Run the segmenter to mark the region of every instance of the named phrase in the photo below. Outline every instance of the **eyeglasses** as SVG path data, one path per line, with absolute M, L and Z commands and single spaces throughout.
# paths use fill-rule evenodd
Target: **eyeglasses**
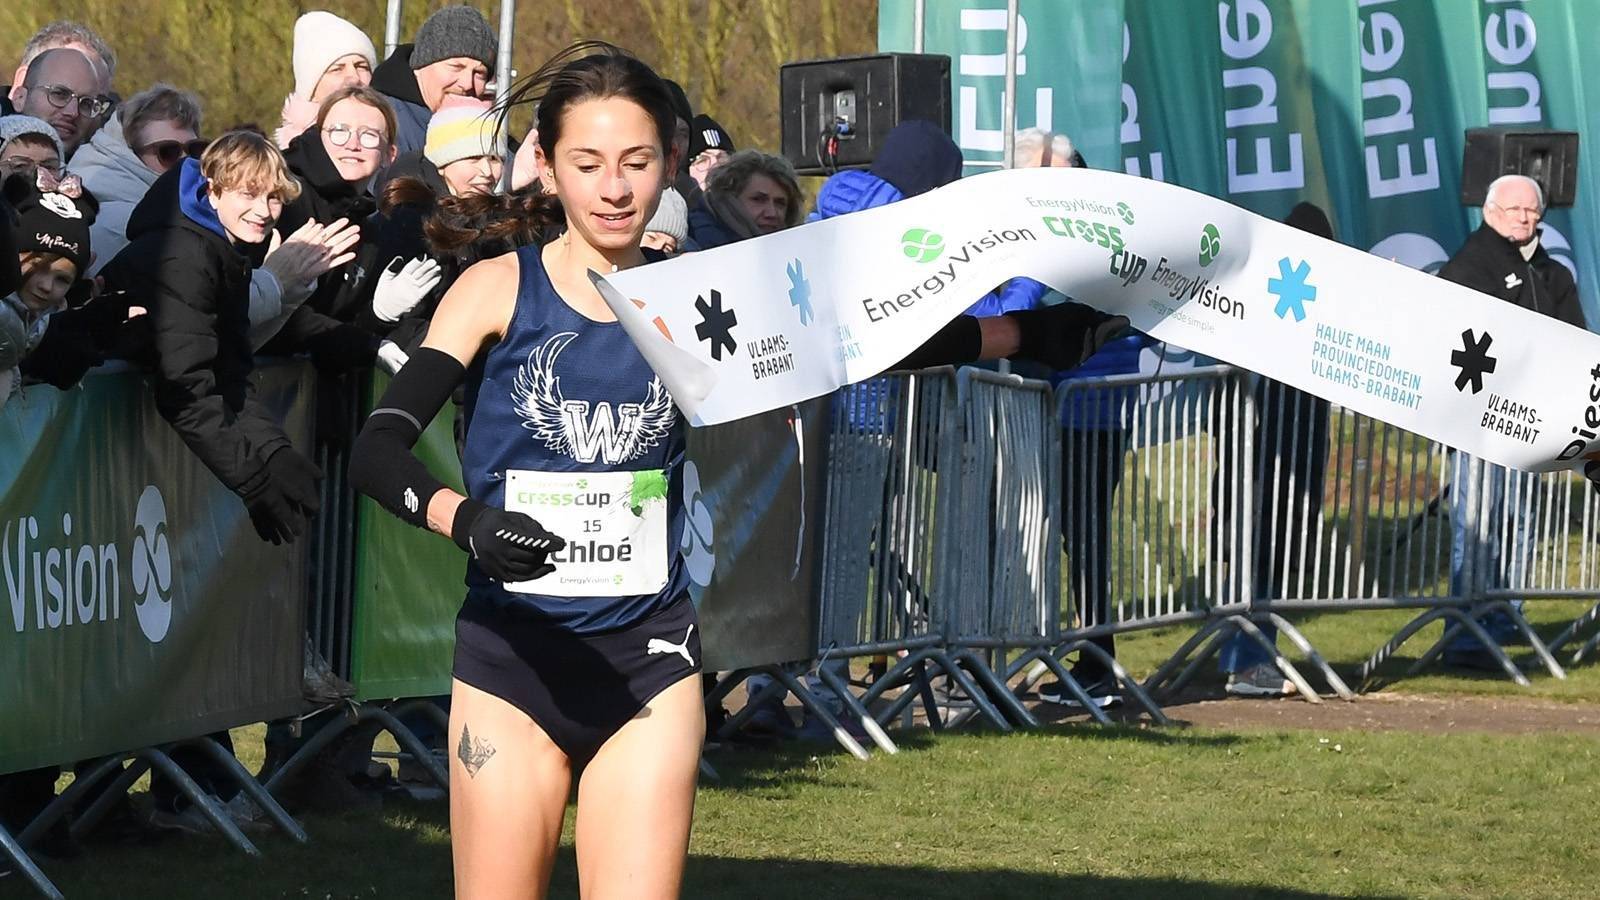
M 57 109 L 63 109 L 75 102 L 78 113 L 93 118 L 97 118 L 107 111 L 112 104 L 106 97 L 77 94 L 69 88 L 61 85 L 37 85 L 27 89 L 31 91 L 44 91 L 51 106 Z
M 200 158 L 209 144 L 204 138 L 185 141 L 169 139 L 153 142 L 134 148 L 137 154 L 153 153 L 162 165 L 170 168 L 186 157 Z
M 1531 218 L 1538 218 L 1542 216 L 1542 209 L 1535 207 L 1513 206 L 1502 206 L 1499 204 L 1493 204 L 1504 212 L 1512 216 L 1526 215 Z
M 324 127 L 324 131 L 332 144 L 337 147 L 345 147 L 350 141 L 352 135 L 356 136 L 360 147 L 367 149 L 378 149 L 384 142 L 385 138 L 380 132 L 370 129 L 353 129 L 349 126 L 340 124 Z
M 30 174 L 38 170 L 43 170 L 55 175 L 59 176 L 63 169 L 63 165 L 58 160 L 41 162 L 37 161 L 30 157 L 13 156 L 0 159 L 0 172 Z

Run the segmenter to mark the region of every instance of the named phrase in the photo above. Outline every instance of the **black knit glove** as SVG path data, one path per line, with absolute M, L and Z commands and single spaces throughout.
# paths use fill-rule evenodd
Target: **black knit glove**
M 527 514 L 494 508 L 469 498 L 458 507 L 452 526 L 452 539 L 475 560 L 483 573 L 500 582 L 520 582 L 535 579 L 554 571 L 555 566 L 547 561 L 548 554 L 566 547 L 565 539 L 549 532 Z
M 282 447 L 267 460 L 267 476 L 259 486 L 243 496 L 253 525 L 261 538 L 276 545 L 294 541 L 303 530 L 307 521 L 321 509 L 319 485 L 322 474 L 318 468 L 291 447 Z
M 1005 313 L 1017 321 L 1021 332 L 1020 350 L 1014 356 L 1041 362 L 1059 371 L 1075 368 L 1091 357 L 1103 346 L 1120 335 L 1131 324 L 1126 316 L 1106 314 L 1088 306 L 1070 301 L 1037 309 L 1016 311 Z

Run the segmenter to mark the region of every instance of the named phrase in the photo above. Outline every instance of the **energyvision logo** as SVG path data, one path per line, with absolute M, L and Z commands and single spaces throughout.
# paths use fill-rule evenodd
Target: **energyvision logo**
M 944 254 L 944 264 L 932 270 L 928 277 L 900 293 L 882 298 L 866 297 L 861 302 L 870 323 L 883 322 L 899 311 L 911 309 L 919 302 L 936 296 L 954 284 L 964 267 L 986 252 L 1010 243 L 1039 240 L 1037 235 L 1029 228 L 993 229 L 982 235 L 967 241 L 947 253 L 943 237 L 923 229 L 913 227 L 902 235 L 901 242 L 908 255 L 920 262 L 929 262 Z M 912 237 L 917 239 L 916 246 L 924 248 L 926 259 L 911 255 Z
M 941 235 L 930 230 L 921 228 L 912 228 L 903 233 L 901 238 L 902 252 L 909 258 L 920 263 L 928 263 L 937 260 L 944 250 L 944 239 Z
M 22 634 L 29 626 L 41 632 L 122 619 L 123 556 L 115 541 L 95 544 L 81 529 L 75 536 L 72 515 L 62 514 L 58 535 L 51 535 L 33 515 L 6 521 L 0 535 L 0 565 L 4 575 L 14 631 Z M 152 643 L 160 643 L 169 631 L 172 614 L 173 563 L 164 498 L 153 484 L 144 489 L 135 507 L 132 544 L 128 556 L 135 617 L 141 632 Z

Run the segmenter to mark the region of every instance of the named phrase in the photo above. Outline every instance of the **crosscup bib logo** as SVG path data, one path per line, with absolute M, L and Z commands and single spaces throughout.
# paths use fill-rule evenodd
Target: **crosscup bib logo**
M 51 631 L 122 620 L 123 554 L 116 541 L 95 544 L 91 540 L 92 524 L 64 513 L 59 519 L 60 531 L 53 535 L 41 528 L 41 518 L 26 515 L 6 522 L 0 536 L 0 565 L 3 569 L 14 631 Z M 168 634 L 173 614 L 174 560 L 172 547 L 167 536 L 167 513 L 160 489 L 150 484 L 144 488 L 134 508 L 133 540 L 128 553 L 135 614 L 140 631 L 151 643 L 160 643 Z
M 905 256 L 919 263 L 929 263 L 935 261 L 942 255 L 945 245 L 942 235 L 923 228 L 913 228 L 905 231 L 901 238 L 902 250 Z
M 158 489 L 151 485 L 146 487 L 137 504 L 135 516 L 135 535 L 131 562 L 133 587 L 140 597 L 135 600 L 134 608 L 140 629 L 152 643 L 160 643 L 169 631 L 173 606 L 169 594 L 172 584 L 172 565 L 170 545 L 166 531 L 166 512 L 163 498 Z
M 565 331 L 553 336 L 541 347 L 535 348 L 515 376 L 511 393 L 513 405 L 526 428 L 552 450 L 565 454 L 579 462 L 592 463 L 601 458 L 608 465 L 617 465 L 638 458 L 662 441 L 669 433 L 676 418 L 671 399 L 658 377 L 652 378 L 642 403 L 617 403 L 566 399 L 555 368 L 561 353 L 578 335 Z
M 683 531 L 680 547 L 686 569 L 694 586 L 703 589 L 710 585 L 715 568 L 714 537 L 714 521 L 710 510 L 705 502 L 697 466 L 693 460 L 684 462 L 683 475 L 683 493 L 685 505 L 686 526 Z
M 1200 239 L 1199 256 L 1199 264 L 1203 267 L 1208 266 L 1218 258 L 1222 250 L 1220 233 L 1215 225 L 1207 223 L 1203 228 Z
M 1470 383 L 1472 394 L 1478 394 L 1483 388 L 1483 376 L 1496 371 L 1497 359 L 1488 354 L 1488 350 L 1493 341 L 1492 335 L 1485 331 L 1481 338 L 1475 338 L 1473 330 L 1462 331 L 1462 349 L 1452 351 L 1450 362 L 1460 371 L 1454 383 L 1457 392 L 1464 392 Z
M 1268 278 L 1267 291 L 1279 298 L 1274 311 L 1278 318 L 1282 319 L 1292 314 L 1297 323 L 1306 319 L 1305 304 L 1316 301 L 1317 288 L 1307 282 L 1311 272 L 1310 264 L 1303 260 L 1293 267 L 1289 258 L 1285 257 L 1279 261 L 1280 278 Z

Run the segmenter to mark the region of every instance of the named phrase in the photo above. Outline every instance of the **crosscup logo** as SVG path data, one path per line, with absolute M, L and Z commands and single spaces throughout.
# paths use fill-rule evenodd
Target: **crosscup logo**
M 172 564 L 170 544 L 166 531 L 167 520 L 164 501 L 157 487 L 149 484 L 141 495 L 135 513 L 135 535 L 131 561 L 133 586 L 139 597 L 135 602 L 134 608 L 140 629 L 152 643 L 160 643 L 167 634 L 171 623 L 172 603 L 169 593 L 172 585 Z
M 935 261 L 942 255 L 945 245 L 942 235 L 923 228 L 913 228 L 906 231 L 901 237 L 902 251 L 905 256 L 919 263 L 929 263 Z
M 121 620 L 122 552 L 115 541 L 96 544 L 86 540 L 93 525 L 63 513 L 58 534 L 52 535 L 41 527 L 41 518 L 25 516 L 6 522 L 0 536 L 0 565 L 3 569 L 14 631 L 51 631 Z M 167 535 L 167 512 L 159 488 L 146 485 L 134 508 L 133 539 L 128 555 L 135 615 L 140 632 L 152 643 L 160 643 L 169 632 L 173 613 L 174 564 L 172 547 Z

